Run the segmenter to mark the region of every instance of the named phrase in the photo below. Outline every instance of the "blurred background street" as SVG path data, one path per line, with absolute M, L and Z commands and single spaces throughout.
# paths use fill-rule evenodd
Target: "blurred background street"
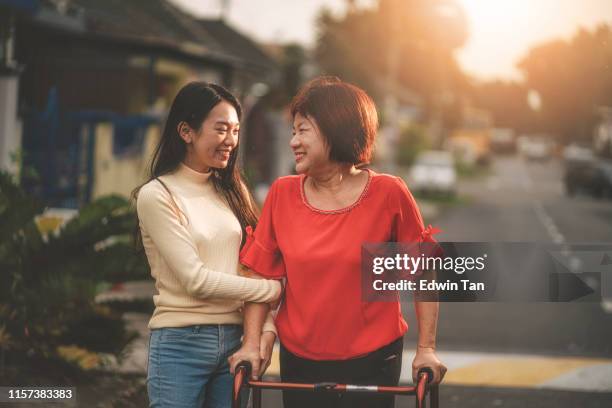
M 541 163 L 532 163 L 515 156 L 495 159 L 492 165 L 492 171 L 479 182 L 469 181 L 463 184 L 461 192 L 466 195 L 469 205 L 458 206 L 443 214 L 436 220 L 436 225 L 442 225 L 446 228 L 439 236 L 441 241 L 515 242 L 519 241 L 552 242 L 560 237 L 567 242 L 609 242 L 612 238 L 612 207 L 609 202 L 583 197 L 567 198 L 560 177 L 562 170 L 557 160 Z M 556 355 L 579 355 L 599 357 L 612 357 L 612 311 L 605 300 L 599 303 L 487 304 L 442 304 L 441 343 L 447 342 L 454 349 L 504 351 L 523 353 L 533 352 Z M 452 330 L 461 321 L 462 330 Z
M 442 391 L 444 406 L 562 407 L 591 406 L 608 406 L 612 400 L 610 379 L 612 375 L 612 310 L 605 303 L 534 303 L 530 304 L 506 303 L 445 303 L 441 305 L 439 346 L 441 350 L 463 351 L 449 356 L 449 364 L 457 364 L 457 370 L 448 374 L 453 385 Z M 490 242 L 511 241 L 555 242 L 561 238 L 566 242 L 609 242 L 612 238 L 612 207 L 609 202 L 583 197 L 568 198 L 562 182 L 563 165 L 557 160 L 531 162 L 517 156 L 503 156 L 493 161 L 491 171 L 481 179 L 461 183 L 461 194 L 465 194 L 469 203 L 446 212 L 436 220 L 436 225 L 445 226 L 439 240 L 446 241 L 462 240 Z M 473 353 L 514 353 L 514 364 L 506 364 L 496 356 L 478 356 Z M 599 388 L 608 392 L 600 395 L 576 392 Z M 407 316 L 413 316 L 413 309 L 410 303 L 403 305 Z M 414 344 L 416 340 L 414 331 L 406 340 L 405 345 Z M 472 383 L 493 386 L 489 388 L 459 385 Z M 602 358 L 606 367 L 596 364 Z M 549 387 L 564 391 L 542 390 Z M 589 356 L 586 360 L 570 358 Z M 495 388 L 498 384 L 509 388 Z

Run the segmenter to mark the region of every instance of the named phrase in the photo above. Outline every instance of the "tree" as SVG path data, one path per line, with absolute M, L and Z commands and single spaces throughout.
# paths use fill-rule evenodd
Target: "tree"
M 321 13 L 318 22 L 318 37 L 315 56 L 320 66 L 325 73 L 339 76 L 362 87 L 378 101 L 382 101 L 387 90 L 385 79 L 391 75 L 396 77 L 397 86 L 417 92 L 425 101 L 425 108 L 431 108 L 441 93 L 460 94 L 467 88 L 467 82 L 452 53 L 467 40 L 467 23 L 462 11 L 455 1 L 447 0 L 380 0 L 377 7 L 365 9 L 351 6 L 344 17 L 334 17 L 328 10 Z M 458 102 L 460 98 L 452 98 L 452 103 Z
M 601 25 L 592 31 L 580 29 L 571 40 L 556 40 L 541 44 L 531 49 L 517 66 L 525 73 L 526 85 L 539 93 L 542 100 L 542 126 L 549 131 L 558 135 L 562 141 L 579 140 L 591 140 L 593 127 L 596 119 L 596 107 L 612 105 L 612 76 L 610 72 L 612 65 L 612 31 L 609 25 Z
M 531 109 L 527 101 L 528 89 L 526 85 L 520 82 L 496 80 L 482 83 L 475 83 L 470 92 L 472 100 L 475 106 L 487 110 L 493 115 L 495 126 L 512 128 L 519 132 L 531 132 L 541 130 L 537 122 L 538 114 Z

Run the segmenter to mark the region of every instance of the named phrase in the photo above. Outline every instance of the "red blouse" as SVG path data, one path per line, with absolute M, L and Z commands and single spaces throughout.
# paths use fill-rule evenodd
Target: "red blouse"
M 399 302 L 363 302 L 361 295 L 361 245 L 365 242 L 408 242 L 413 243 L 432 240 L 429 229 L 425 229 L 417 204 L 401 178 L 369 171 L 369 178 L 362 194 L 355 203 L 343 209 L 327 211 L 312 207 L 305 198 L 304 187 L 305 176 L 289 176 L 280 178 L 273 183 L 267 197 L 255 232 L 248 239 L 240 254 L 240 262 L 266 278 L 286 278 L 285 298 L 277 315 L 276 323 L 280 341 L 291 352 L 303 358 L 314 360 L 342 360 L 362 356 L 393 341 L 405 333 L 408 326 L 402 315 Z

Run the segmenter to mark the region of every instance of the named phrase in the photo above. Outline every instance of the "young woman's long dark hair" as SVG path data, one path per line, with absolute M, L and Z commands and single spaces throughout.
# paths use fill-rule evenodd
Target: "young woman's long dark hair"
M 236 110 L 239 120 L 242 116 L 242 108 L 237 99 L 227 90 L 221 86 L 204 82 L 191 82 L 186 85 L 178 92 L 171 106 L 161 138 L 155 150 L 151 163 L 148 179 L 143 185 L 156 178 L 170 194 L 169 189 L 158 177 L 174 171 L 184 159 L 187 151 L 185 141 L 178 135 L 178 124 L 185 121 L 193 130 L 198 130 L 212 109 L 218 104 L 223 101 L 230 103 Z M 254 206 L 254 201 L 246 187 L 237 164 L 239 143 L 230 153 L 228 164 L 226 168 L 212 168 L 211 180 L 215 188 L 225 199 L 240 223 L 243 233 L 243 244 L 246 237 L 245 227 L 249 225 L 255 226 L 257 219 Z M 137 224 L 136 229 L 136 241 L 138 245 L 143 244 Z M 134 190 L 132 197 L 134 202 L 142 185 Z

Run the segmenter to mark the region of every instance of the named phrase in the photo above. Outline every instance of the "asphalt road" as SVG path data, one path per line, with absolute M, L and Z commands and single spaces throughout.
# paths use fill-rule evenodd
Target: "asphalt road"
M 440 241 L 523 242 L 552 242 L 556 240 L 560 243 L 612 243 L 612 201 L 604 201 L 582 196 L 570 198 L 565 195 L 562 183 L 562 166 L 556 159 L 543 163 L 527 162 L 515 156 L 498 158 L 493 162 L 489 176 L 462 183 L 460 187 L 467 200 L 467 204 L 453 208 L 434 221 L 444 231 L 436 236 Z M 602 357 L 612 357 L 612 314 L 606 313 L 600 303 L 572 303 L 452 303 L 442 304 L 439 325 L 439 347 L 460 350 L 511 352 Z M 405 304 L 406 317 L 414 315 L 410 304 Z M 409 335 L 407 343 L 417 335 L 414 329 Z

